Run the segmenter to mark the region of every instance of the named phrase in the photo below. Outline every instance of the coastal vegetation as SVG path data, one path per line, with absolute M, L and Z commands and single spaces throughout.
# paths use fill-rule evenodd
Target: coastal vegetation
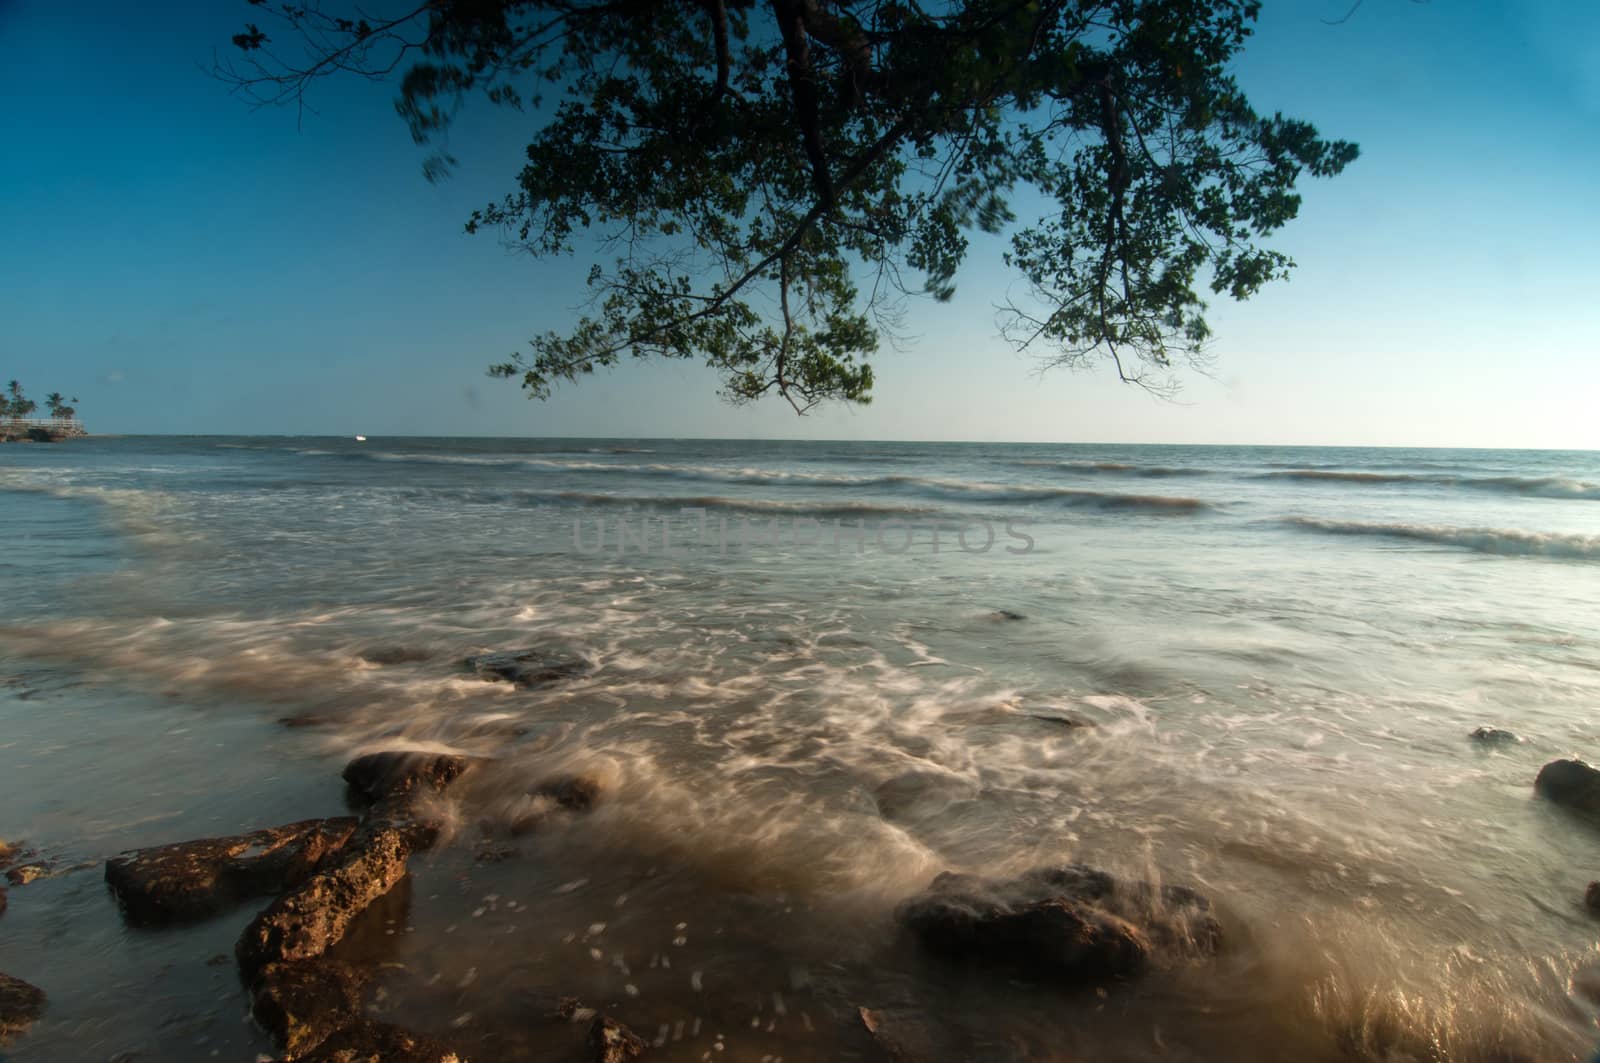
M 1243 300 L 1290 271 L 1291 259 L 1263 242 L 1298 214 L 1301 177 L 1336 175 L 1358 155 L 1355 144 L 1324 138 L 1306 121 L 1257 112 L 1229 72 L 1259 13 L 1257 0 L 1103 3 L 1056 0 L 958 0 L 930 6 L 903 0 L 702 0 L 672 4 L 579 0 L 439 0 L 386 20 L 330 5 L 258 5 L 259 18 L 233 37 L 235 59 L 215 72 L 253 102 L 304 105 L 321 78 L 401 75 L 396 106 L 418 144 L 435 146 L 423 169 L 435 181 L 458 163 L 443 145 L 454 116 L 474 96 L 531 125 L 525 163 L 508 193 L 467 218 L 467 232 L 493 228 L 534 255 L 589 255 L 594 310 L 490 368 L 537 396 L 629 357 L 704 360 L 733 402 L 778 395 L 802 412 L 824 401 L 868 402 L 874 381 L 870 357 L 899 331 L 911 296 L 948 300 L 976 235 L 1023 282 L 997 324 L 1014 345 L 1056 367 L 1109 363 L 1121 379 L 1160 391 L 1176 388 L 1182 366 L 1206 364 L 1206 292 Z
M 49 419 L 40 421 L 34 417 L 39 408 L 36 401 L 27 397 L 19 381 L 14 378 L 8 382 L 5 393 L 0 395 L 0 442 L 23 441 L 48 442 L 83 435 L 83 429 L 77 422 L 77 398 L 67 399 L 59 392 L 53 392 L 45 397 L 45 410 Z

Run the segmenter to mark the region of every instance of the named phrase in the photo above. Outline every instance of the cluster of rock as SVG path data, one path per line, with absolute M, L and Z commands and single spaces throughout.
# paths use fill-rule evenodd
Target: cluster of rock
M 358 757 L 342 773 L 364 815 L 311 820 L 230 837 L 205 839 L 129 852 L 107 862 L 105 875 L 130 921 L 146 926 L 205 918 L 252 896 L 275 897 L 246 927 L 234 950 L 240 973 L 251 997 L 251 1015 L 281 1045 L 285 1060 L 414 1063 L 462 1063 L 460 1051 L 431 1036 L 370 1019 L 362 1012 L 362 994 L 372 972 L 329 955 L 355 919 L 407 875 L 409 857 L 434 845 L 442 825 L 427 812 L 427 803 L 473 767 L 473 758 L 450 754 L 387 752 Z M 598 1016 L 591 1037 L 594 1060 L 631 1059 L 643 1046 L 622 1027 Z M 567 807 L 589 807 L 599 789 L 586 780 L 563 776 L 535 788 Z
M 20 979 L 0 973 L 0 1042 L 25 1030 L 35 1022 L 45 1009 L 46 997 L 42 990 Z M 48 873 L 46 865 L 34 861 L 36 855 L 22 845 L 11 845 L 0 839 L 0 872 L 4 872 L 6 882 L 11 886 L 25 885 Z M 0 885 L 0 915 L 4 914 L 8 905 L 7 887 Z

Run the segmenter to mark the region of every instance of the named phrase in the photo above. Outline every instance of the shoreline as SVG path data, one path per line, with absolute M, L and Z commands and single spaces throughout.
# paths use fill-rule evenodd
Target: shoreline
M 161 947 L 213 986 L 208 1023 L 254 1011 L 253 1036 L 273 1035 L 284 1059 L 321 1059 L 352 1047 L 398 1061 L 571 1060 L 689 1059 L 728 1048 L 734 1058 L 949 1060 L 970 1059 L 972 1028 L 1033 1043 L 1046 1057 L 1063 1024 L 1046 1006 L 1085 1024 L 1084 1058 L 1096 1058 L 1097 1037 L 1126 1049 L 1140 1029 L 1163 1016 L 1149 1008 L 1179 986 L 1260 962 L 1261 943 L 1278 936 L 1244 896 L 1220 895 L 1222 930 L 1171 929 L 1152 916 L 1206 900 L 1155 873 L 1166 900 L 1161 909 L 1103 909 L 1103 896 L 1149 897 L 1153 888 L 1127 877 L 1091 896 L 1091 973 L 1060 969 L 1060 954 L 1029 952 L 1035 934 L 1061 931 L 1050 919 L 1081 914 L 1081 895 L 1016 896 L 1039 872 L 982 881 L 933 877 L 927 887 L 859 923 L 826 908 L 827 897 L 773 896 L 658 862 L 673 851 L 634 852 L 639 826 L 604 779 L 562 778 L 511 760 L 400 749 L 369 755 L 344 747 L 346 801 L 335 798 L 337 765 L 292 812 L 317 819 L 275 820 L 270 808 L 226 819 L 226 832 L 205 840 L 149 824 L 127 833 L 146 848 L 72 863 L 13 889 L 10 918 L 59 920 L 63 909 L 120 924 L 142 953 Z M 1457 1061 L 1566 1059 L 1548 1050 L 1509 1056 L 1511 1029 L 1451 1025 L 1418 1028 L 1369 986 L 1355 985 L 1347 1006 L 1362 1015 L 1375 1006 L 1391 1029 L 1342 1060 L 1385 1060 L 1443 1033 L 1460 1051 L 1441 1058 Z M 485 659 L 478 678 L 520 688 L 569 682 L 574 676 L 527 652 Z M 291 778 L 326 773 L 333 750 L 315 740 L 320 725 L 282 717 L 278 754 L 322 748 L 320 757 L 295 757 Z M 483 814 L 509 782 L 535 800 L 525 830 L 485 830 Z M 44 1018 L 76 1025 L 94 1020 L 72 1010 L 71 973 L 38 978 L 53 967 L 45 952 L 32 969 L 13 969 L 63 1001 Z M 1324 1061 L 1329 1015 L 1295 1014 L 1251 1020 L 1294 1035 Z M 140 920 L 129 890 L 180 897 L 172 920 Z M 956 891 L 961 912 L 991 908 L 990 915 L 952 925 L 935 906 L 940 890 Z M 129 886 L 126 867 L 164 853 L 175 869 Z M 1025 940 L 1000 923 L 998 953 L 983 937 L 996 913 L 1030 928 Z M 1481 750 L 1515 743 L 1516 735 L 1488 730 L 1467 737 Z M 649 947 L 625 927 L 630 918 L 655 922 Z M 684 893 L 698 888 L 721 898 L 687 912 Z M 1095 874 L 1051 863 L 1050 875 L 1092 879 Z M 33 912 L 35 891 L 71 884 L 70 899 L 44 894 Z M 296 863 L 305 838 L 327 849 Z M 1210 1058 L 1252 1060 L 1222 1044 Z M 880 815 L 891 815 L 890 793 L 879 793 Z M 1162 962 L 1141 968 L 1153 942 Z M 1127 924 L 1126 938 L 1093 936 Z M 36 1059 L 21 1038 L 7 1048 Z M 201 1049 L 159 1058 L 205 1058 Z M 311 825 L 340 833 L 330 842 Z

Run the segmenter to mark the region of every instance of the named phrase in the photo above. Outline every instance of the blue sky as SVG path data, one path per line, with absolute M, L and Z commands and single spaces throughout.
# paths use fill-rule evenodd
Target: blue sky
M 249 109 L 204 72 L 212 53 L 251 16 L 244 0 L 176 6 L 0 0 L 0 137 L 6 156 L 0 178 L 0 377 L 19 377 L 36 397 L 54 389 L 77 395 L 92 432 L 684 436 L 1600 447 L 1600 6 L 1589 0 L 1367 0 L 1349 22 L 1330 27 L 1349 0 L 1271 0 L 1237 72 L 1258 108 L 1312 119 L 1324 133 L 1360 142 L 1363 157 L 1339 179 L 1307 185 L 1301 216 L 1277 241 L 1301 263 L 1294 277 L 1243 304 L 1214 303 L 1215 375 L 1191 379 L 1176 403 L 1154 399 L 1102 372 L 1046 372 L 998 338 L 993 308 L 1012 284 L 994 249 L 976 249 L 952 303 L 913 306 L 909 344 L 878 356 L 874 404 L 795 417 L 784 405 L 731 408 L 714 397 L 715 378 L 696 365 L 634 363 L 534 404 L 482 371 L 536 333 L 571 320 L 589 260 L 540 261 L 505 250 L 494 235 L 464 236 L 465 214 L 510 186 L 524 137 L 511 114 L 478 109 L 451 135 L 461 172 L 432 186 L 383 85 L 329 86 L 313 98 L 318 114 Z

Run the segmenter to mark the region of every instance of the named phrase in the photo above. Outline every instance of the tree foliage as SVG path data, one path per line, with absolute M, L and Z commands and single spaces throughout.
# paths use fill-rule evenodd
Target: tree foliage
M 1108 358 L 1123 379 L 1166 388 L 1177 366 L 1201 359 L 1208 334 L 1203 291 L 1244 299 L 1293 265 L 1262 242 L 1298 213 L 1300 177 L 1334 175 L 1357 156 L 1354 144 L 1324 139 L 1305 121 L 1255 112 L 1228 71 L 1259 13 L 1257 0 L 434 0 L 381 17 L 255 0 L 262 18 L 232 39 L 238 51 L 217 72 L 258 102 L 300 102 L 322 76 L 400 77 L 396 106 L 419 144 L 438 144 L 460 106 L 474 99 L 518 111 L 531 129 L 525 162 L 505 197 L 471 214 L 466 230 L 497 229 L 539 256 L 600 249 L 588 276 L 594 303 L 569 330 L 546 333 L 493 370 L 545 398 L 554 386 L 632 356 L 701 359 L 716 369 L 734 401 L 778 393 L 802 411 L 824 400 L 868 401 L 874 351 L 901 325 L 908 296 L 949 298 L 975 232 L 1008 237 L 1005 260 L 1028 292 L 1002 310 L 1002 330 L 1021 348 L 1073 367 Z M 439 177 L 456 161 L 437 149 L 424 168 Z

